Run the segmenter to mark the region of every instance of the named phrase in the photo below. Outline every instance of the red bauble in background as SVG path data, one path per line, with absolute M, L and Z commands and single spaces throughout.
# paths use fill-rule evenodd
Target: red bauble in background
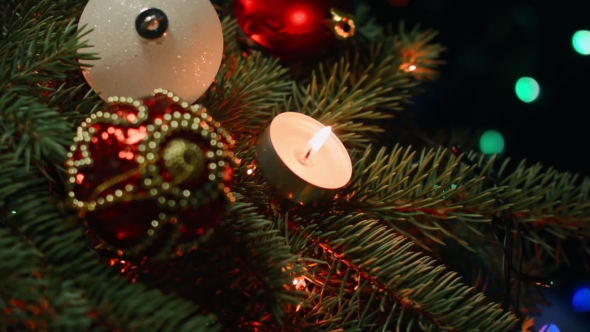
M 256 45 L 273 55 L 283 59 L 296 59 L 310 57 L 318 55 L 334 46 L 339 39 L 348 38 L 354 34 L 354 22 L 351 17 L 343 13 L 352 13 L 352 0 L 234 0 L 234 9 L 237 21 L 243 32 L 248 39 L 247 43 Z
M 159 89 L 151 96 L 140 101 L 129 98 L 109 98 L 110 105 L 107 110 L 97 112 L 86 119 L 78 128 L 67 164 L 70 177 L 68 190 L 72 203 L 83 219 L 89 236 L 94 240 L 96 245 L 117 252 L 118 256 L 166 258 L 197 247 L 220 221 L 232 198 L 229 187 L 232 179 L 232 167 L 235 163 L 232 148 L 234 143 L 230 135 L 200 105 L 190 106 L 171 93 Z

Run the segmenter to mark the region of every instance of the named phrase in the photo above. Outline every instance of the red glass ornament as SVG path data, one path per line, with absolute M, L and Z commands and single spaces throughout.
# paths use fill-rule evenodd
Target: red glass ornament
M 352 0 L 234 0 L 234 7 L 235 15 L 239 25 L 246 36 L 252 41 L 261 46 L 273 55 L 283 59 L 305 58 L 318 55 L 334 46 L 338 39 L 325 22 L 331 18 L 331 9 L 335 8 L 341 11 L 349 13 L 352 11 Z
M 231 150 L 233 143 L 231 136 L 201 107 L 180 103 L 176 97 L 164 90 L 157 90 L 153 96 L 137 101 L 127 98 L 113 98 L 108 109 L 92 115 L 80 126 L 69 156 L 69 195 L 83 220 L 90 237 L 108 249 L 116 250 L 119 255 L 132 255 L 167 257 L 169 253 L 181 253 L 197 247 L 203 236 L 219 223 L 225 212 L 227 203 L 233 199 L 229 190 L 235 159 Z

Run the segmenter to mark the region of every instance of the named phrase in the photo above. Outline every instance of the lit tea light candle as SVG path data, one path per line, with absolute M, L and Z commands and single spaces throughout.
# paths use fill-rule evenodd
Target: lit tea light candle
M 288 112 L 277 115 L 263 134 L 257 146 L 257 164 L 267 181 L 281 193 L 294 202 L 305 205 L 316 202 L 328 200 L 334 197 L 340 189 L 348 183 L 352 176 L 352 163 L 350 157 L 343 144 L 331 130 L 331 127 L 327 127 L 309 116 L 295 112 Z

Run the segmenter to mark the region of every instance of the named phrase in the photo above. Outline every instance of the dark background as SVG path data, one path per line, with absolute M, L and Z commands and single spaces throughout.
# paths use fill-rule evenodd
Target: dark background
M 391 23 L 395 26 L 402 19 L 410 27 L 419 22 L 423 28 L 431 28 L 440 32 L 436 40 L 448 48 L 441 57 L 447 62 L 442 66 L 440 79 L 427 85 L 427 92 L 414 98 L 409 114 L 423 128 L 432 134 L 440 127 L 459 127 L 498 130 L 507 141 L 504 155 L 516 160 L 526 159 L 530 164 L 538 162 L 565 171 L 590 175 L 590 157 L 587 156 L 590 130 L 588 123 L 590 92 L 590 56 L 583 56 L 574 51 L 571 38 L 577 30 L 590 30 L 590 1 L 575 0 L 561 1 L 538 0 L 520 1 L 414 0 L 373 0 L 373 7 L 381 23 Z M 545 292 L 553 305 L 535 320 L 537 330 L 545 323 L 555 323 L 563 332 L 590 331 L 590 313 L 575 313 L 570 302 L 574 291 L 582 286 L 590 287 L 590 275 L 583 270 L 581 262 L 574 260 L 572 269 L 563 269 L 556 274 L 567 281 Z M 535 102 L 528 104 L 517 99 L 514 87 L 517 79 L 524 76 L 534 77 L 540 84 L 541 94 Z M 466 135 L 462 138 L 470 142 L 453 142 L 477 147 L 479 137 Z
M 436 0 L 373 0 L 374 7 L 382 22 L 396 23 L 404 19 L 409 27 L 419 22 L 423 28 L 430 28 L 440 31 L 436 41 L 447 47 L 442 57 L 448 64 L 441 66 L 441 79 L 428 86 L 428 93 L 416 98 L 410 112 L 422 127 L 431 131 L 442 125 L 467 126 L 501 131 L 506 141 L 506 155 L 519 160 L 523 158 L 565 171 L 590 175 L 590 157 L 586 157 L 589 130 L 587 116 L 590 93 L 588 78 L 590 74 L 590 56 L 583 56 L 574 51 L 571 40 L 575 30 L 590 29 L 590 1 L 575 0 L 563 1 L 538 0 L 501 2 L 496 1 Z M 514 88 L 517 79 L 523 76 L 534 77 L 541 84 L 541 95 L 534 103 L 526 104 L 517 99 Z M 404 7 L 395 7 L 391 3 L 405 3 Z

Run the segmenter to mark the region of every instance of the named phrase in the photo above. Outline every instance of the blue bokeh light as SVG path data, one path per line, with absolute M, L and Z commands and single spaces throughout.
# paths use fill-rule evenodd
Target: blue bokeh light
M 589 312 L 590 310 L 590 289 L 588 288 L 582 288 L 577 290 L 574 294 L 572 298 L 572 305 L 575 311 L 578 312 Z
M 539 331 L 540 332 L 560 332 L 559 328 L 556 325 L 552 324 L 545 324 L 547 325 L 543 325 Z

